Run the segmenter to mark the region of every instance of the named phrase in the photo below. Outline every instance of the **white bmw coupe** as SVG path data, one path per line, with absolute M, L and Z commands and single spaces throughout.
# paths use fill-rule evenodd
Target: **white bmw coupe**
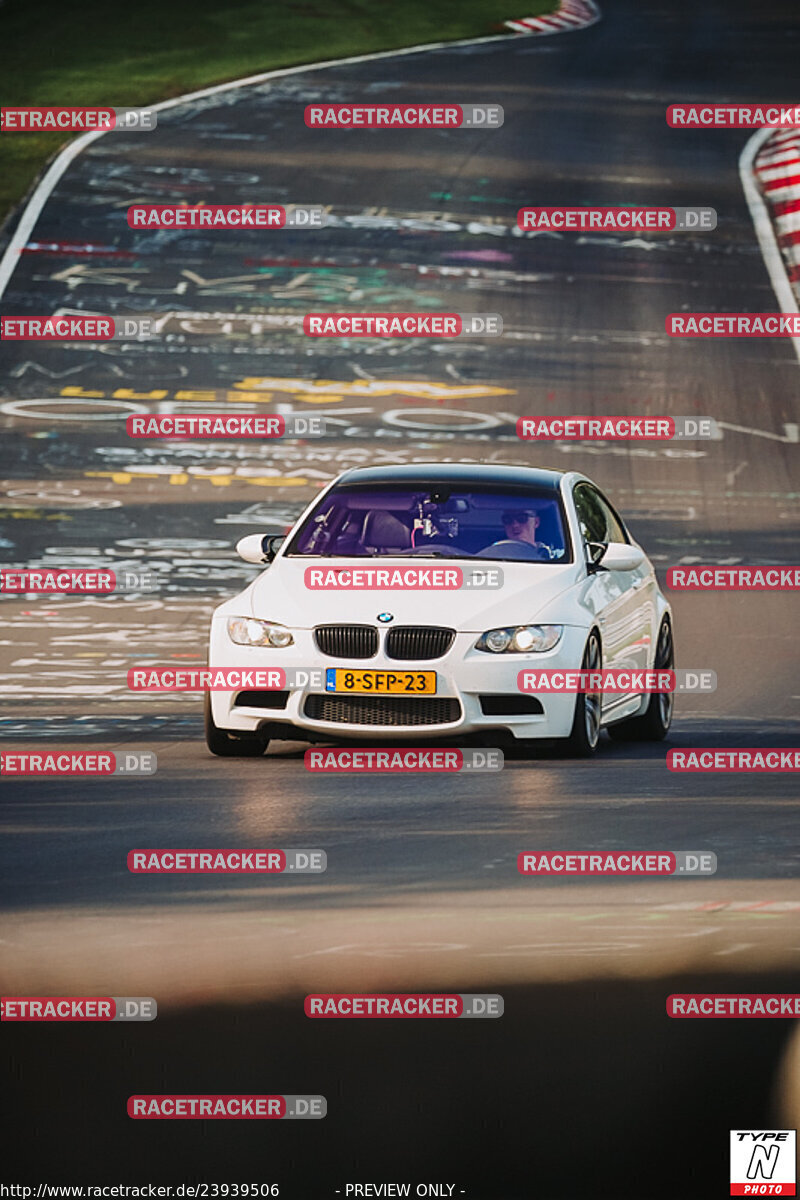
M 348 470 L 315 498 L 286 537 L 248 535 L 236 547 L 243 560 L 267 567 L 243 592 L 214 610 L 208 655 L 210 668 L 282 668 L 288 681 L 284 688 L 206 692 L 206 741 L 217 755 L 258 755 L 272 739 L 331 741 L 480 735 L 480 741 L 533 746 L 541 739 L 561 739 L 569 751 L 582 757 L 594 753 L 603 727 L 615 738 L 657 740 L 667 735 L 672 715 L 672 694 L 530 694 L 518 688 L 522 668 L 645 668 L 674 666 L 672 616 L 652 566 L 609 501 L 591 481 L 579 473 L 506 466 L 428 463 Z M 475 586 L 431 588 L 425 584 L 457 577 Z M 387 580 L 400 587 L 348 586 L 354 581 Z

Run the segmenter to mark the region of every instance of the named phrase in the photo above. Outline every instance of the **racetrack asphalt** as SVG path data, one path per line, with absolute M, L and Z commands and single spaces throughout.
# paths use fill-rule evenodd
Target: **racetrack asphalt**
M 204 662 L 208 613 L 255 575 L 231 549 L 245 532 L 281 531 L 325 480 L 351 464 L 448 458 L 578 468 L 610 494 L 660 571 L 677 562 L 795 562 L 798 525 L 797 359 L 788 339 L 672 340 L 663 331 L 670 311 L 774 311 L 776 303 L 738 176 L 747 130 L 673 131 L 663 115 L 671 102 L 791 99 L 800 31 L 792 3 L 606 1 L 601 23 L 575 34 L 431 51 L 291 75 L 162 112 L 154 134 L 104 136 L 70 166 L 46 206 L 0 304 L 3 314 L 175 312 L 173 336 L 161 342 L 110 347 L 4 344 L 0 356 L 2 563 L 109 560 L 157 568 L 165 584 L 154 598 L 3 600 L 0 729 L 6 750 L 61 747 L 155 748 L 160 770 L 150 779 L 4 782 L 4 992 L 157 996 L 163 1005 L 158 1037 L 171 1086 L 181 1089 L 167 1039 L 213 1038 L 230 1088 L 247 1078 L 245 1045 L 270 1062 L 265 1013 L 304 1071 L 283 1090 L 316 1092 L 315 1063 L 326 1076 L 330 1111 L 341 1083 L 359 1127 L 326 1133 L 319 1151 L 336 1180 L 384 1162 L 435 1171 L 439 1141 L 429 1114 L 469 1083 L 469 1060 L 449 1033 L 439 1078 L 398 1085 L 397 1105 L 426 1114 L 404 1131 L 378 1134 L 368 1120 L 377 1092 L 347 1089 L 345 1063 L 378 1035 L 347 1025 L 347 1053 L 323 1066 L 326 1022 L 309 1042 L 290 1006 L 307 990 L 507 990 L 507 1014 L 491 1033 L 509 1082 L 523 1016 L 545 1002 L 552 1123 L 598 1124 L 605 1151 L 621 1152 L 621 1127 L 675 1129 L 674 1104 L 712 1038 L 714 1067 L 742 1052 L 755 1098 L 750 1109 L 734 1087 L 712 1125 L 772 1119 L 781 1036 L 728 1022 L 690 1034 L 663 1015 L 669 991 L 797 987 L 797 790 L 790 776 L 670 774 L 666 747 L 797 745 L 796 608 L 792 594 L 672 594 L 679 665 L 717 671 L 715 694 L 680 698 L 669 742 L 648 748 L 603 741 L 596 761 L 575 763 L 552 755 L 509 759 L 500 776 L 325 778 L 305 772 L 299 743 L 274 743 L 264 760 L 214 760 L 204 748 L 197 698 L 128 695 L 127 666 Z M 311 343 L 280 320 L 304 312 L 375 309 L 501 312 L 505 337 L 452 343 Z M 323 413 L 335 436 L 299 444 L 131 442 L 119 414 L 170 404 L 189 410 Z M 319 846 L 329 853 L 326 875 L 288 880 L 132 877 L 124 861 L 133 846 Z M 542 882 L 517 875 L 521 849 L 713 849 L 719 873 L 704 880 Z M 311 132 L 301 122 L 306 102 L 363 100 L 501 102 L 506 120 L 500 131 Z M 718 229 L 702 234 L 515 236 L 516 210 L 527 204 L 702 205 L 717 209 Z M 518 414 L 705 414 L 722 423 L 722 440 L 675 444 L 521 444 L 513 431 Z M 274 202 L 330 205 L 331 223 L 320 232 L 137 234 L 125 224 L 128 204 Z M 517 1156 L 525 1128 L 507 1091 L 494 1096 L 493 1149 L 471 1165 L 474 1195 L 521 1196 L 529 1175 Z M 707 1196 L 718 1165 L 697 1142 L 683 1160 L 662 1153 L 645 1185 L 631 1171 L 592 1183 L 592 1194 Z M 117 1160 L 133 1165 L 140 1143 L 123 1116 L 106 1118 Z M 558 1048 L 592 1072 L 594 1100 L 576 1106 L 577 1070 L 558 1075 Z M 405 1027 L 385 1053 L 393 1071 L 421 1045 Z M 274 1150 L 285 1176 L 311 1170 L 288 1141 Z M 576 1195 L 554 1166 L 544 1168 L 542 1196 Z M 58 1030 L 63 1078 L 84 1044 Z M 203 339 L 181 330 L 182 313 L 210 315 Z M 216 1143 L 210 1157 L 220 1179 L 229 1179 L 232 1154 Z M 39 1053 L 28 1031 L 15 1031 L 22 1068 Z M 83 1178 L 67 1134 L 59 1151 L 66 1173 Z M 481 1130 L 475 1112 L 459 1125 L 461 1151 Z M 17 1159 L 29 1174 L 34 1145 L 23 1132 Z M 140 1053 L 152 1026 L 124 1033 Z M 596 1013 L 595 1037 L 570 1038 Z M 655 1045 L 660 1064 L 635 1060 Z M 577 1174 L 592 1179 L 588 1149 Z

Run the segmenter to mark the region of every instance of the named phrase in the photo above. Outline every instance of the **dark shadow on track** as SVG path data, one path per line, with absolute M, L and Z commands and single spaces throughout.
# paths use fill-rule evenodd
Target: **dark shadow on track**
M 776 1070 L 792 1023 L 786 1020 L 670 1020 L 664 1002 L 671 992 L 797 990 L 797 980 L 784 977 L 674 978 L 650 981 L 498 988 L 505 996 L 505 1016 L 495 1021 L 311 1021 L 303 1015 L 302 997 L 272 1005 L 163 1012 L 154 1023 L 135 1026 L 6 1025 L 3 1032 L 14 1080 L 9 1090 L 16 1112 L 3 1167 L 6 1180 L 76 1182 L 278 1181 L 283 1197 L 331 1197 L 348 1182 L 396 1180 L 416 1182 L 451 1181 L 472 1200 L 532 1197 L 542 1200 L 572 1200 L 579 1195 L 660 1200 L 717 1196 L 726 1190 L 729 1129 L 768 1128 L 780 1120 L 774 1097 Z M 125 1113 L 129 1094 L 237 1093 L 313 1093 L 327 1096 L 328 1117 L 317 1122 L 132 1121 Z M 47 1129 L 46 1155 L 39 1139 Z

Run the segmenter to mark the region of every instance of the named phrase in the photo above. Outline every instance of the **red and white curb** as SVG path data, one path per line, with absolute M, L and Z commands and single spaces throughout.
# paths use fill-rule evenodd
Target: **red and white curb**
M 768 205 L 789 279 L 796 296 L 800 299 L 800 128 L 776 131 L 767 139 L 755 158 L 754 168 L 758 183 Z
M 781 312 L 800 313 L 800 128 L 787 129 L 762 128 L 747 141 L 740 157 L 740 176 L 762 253 Z M 791 338 L 797 356 L 800 361 L 800 338 Z
M 561 0 L 560 8 L 555 12 L 544 16 L 515 19 L 504 22 L 502 26 L 520 34 L 553 34 L 584 27 L 596 23 L 600 18 L 600 10 L 593 0 Z

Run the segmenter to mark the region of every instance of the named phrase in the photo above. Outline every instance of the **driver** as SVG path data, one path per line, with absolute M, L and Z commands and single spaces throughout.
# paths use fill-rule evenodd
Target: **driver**
M 536 539 L 536 532 L 540 524 L 540 516 L 531 509 L 505 510 L 501 518 L 507 540 L 525 542 L 550 557 L 550 547 Z

